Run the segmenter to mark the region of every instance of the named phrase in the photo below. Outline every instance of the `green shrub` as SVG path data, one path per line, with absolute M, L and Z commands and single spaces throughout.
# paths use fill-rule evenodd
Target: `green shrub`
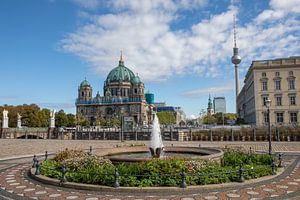
M 60 172 L 61 164 L 58 162 L 54 160 L 45 160 L 47 161 L 43 161 L 40 166 L 40 171 L 42 175 L 53 178 L 60 178 L 61 174 Z
M 182 159 L 184 158 L 154 159 L 139 163 L 121 163 L 114 166 L 109 160 L 96 156 L 91 156 L 81 151 L 68 150 L 60 152 L 60 156 L 56 156 L 57 160 L 48 160 L 42 163 L 41 171 L 43 175 L 58 179 L 61 175 L 58 169 L 64 164 L 67 166 L 68 171 L 66 175 L 68 181 L 93 184 L 112 186 L 114 182 L 114 173 L 117 168 L 119 173 L 119 182 L 120 186 L 135 186 L 139 187 L 152 186 L 179 186 L 182 180 L 181 173 L 184 168 L 186 171 L 186 179 L 187 185 L 196 185 L 215 184 L 238 181 L 239 179 L 239 168 L 241 164 L 244 169 L 244 176 L 246 180 L 260 177 L 272 174 L 272 170 L 270 166 L 272 162 L 272 156 L 232 150 L 225 151 L 223 161 L 223 165 L 210 161 Z
M 231 166 L 250 165 L 269 165 L 272 163 L 272 159 L 274 159 L 271 155 L 265 154 L 258 154 L 246 152 L 239 151 L 233 150 L 228 150 L 224 152 L 224 155 L 223 160 L 224 166 Z
M 74 172 L 68 172 L 66 176 L 68 181 L 73 182 L 85 183 L 92 184 L 105 185 L 112 186 L 114 181 L 114 175 L 113 177 L 114 169 L 114 168 L 110 166 L 102 166 L 104 167 L 99 167 L 92 169 L 85 169 L 80 171 Z

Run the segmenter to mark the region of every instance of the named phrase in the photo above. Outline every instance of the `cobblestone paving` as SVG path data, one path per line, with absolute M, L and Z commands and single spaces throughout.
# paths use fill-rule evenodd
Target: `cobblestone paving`
M 154 195 L 143 196 L 134 194 L 130 195 L 122 195 L 104 194 L 100 192 L 96 192 L 77 190 L 66 189 L 66 188 L 44 185 L 30 179 L 27 175 L 28 169 L 30 169 L 30 164 L 20 164 L 2 171 L 0 175 L 0 188 L 17 197 L 25 197 L 31 199 L 67 199 L 90 200 L 117 200 L 121 199 L 132 200 L 130 199 L 139 200 L 145 199 L 150 200 L 158 199 L 162 200 L 172 199 L 173 200 L 221 200 L 226 199 L 231 200 L 246 199 L 257 200 L 255 199 L 273 198 L 282 198 L 287 194 L 291 195 L 300 189 L 300 165 L 299 160 L 295 160 L 297 157 L 290 157 L 284 160 L 283 164 L 286 169 L 291 164 L 290 168 L 295 164 L 294 168 L 290 169 L 292 173 L 272 179 L 259 183 L 255 183 L 241 186 L 234 189 L 225 187 L 218 190 L 214 189 L 182 195 L 168 195 L 168 194 L 160 196 L 154 194 Z
M 121 143 L 118 141 L 72 140 L 27 140 L 1 139 L 0 142 L 0 199 L 79 199 L 90 200 L 103 199 L 107 200 L 130 199 L 156 199 L 165 200 L 169 199 L 180 200 L 195 200 L 199 199 L 208 200 L 219 199 L 217 200 L 230 199 L 234 200 L 237 199 L 291 199 L 293 200 L 300 199 L 300 167 L 298 162 L 289 173 L 284 176 L 280 175 L 272 180 L 245 186 L 242 185 L 236 188 L 226 188 L 206 190 L 200 190 L 196 192 L 187 194 L 164 194 L 160 196 L 156 194 L 145 196 L 134 194 L 119 195 L 115 194 L 74 190 L 45 185 L 39 183 L 27 177 L 27 172 L 30 167 L 29 163 L 32 158 L 28 159 L 23 165 L 24 161 L 3 161 L 5 158 L 25 155 L 41 154 L 46 150 L 49 152 L 56 152 L 61 149 L 68 148 L 87 149 L 91 146 L 95 149 L 95 153 L 103 149 L 113 147 L 117 145 L 142 144 L 147 144 L 147 141 L 128 141 Z M 248 149 L 250 148 L 254 151 L 266 151 L 268 147 L 268 142 L 178 142 L 174 141 L 172 142 L 166 142 L 166 146 L 173 144 L 176 146 L 188 146 L 217 147 L 221 148 L 225 147 L 242 146 Z M 300 152 L 300 142 L 272 142 L 274 152 Z M 285 158 L 284 165 L 288 167 L 296 157 Z M 11 198 L 4 198 L 8 196 Z

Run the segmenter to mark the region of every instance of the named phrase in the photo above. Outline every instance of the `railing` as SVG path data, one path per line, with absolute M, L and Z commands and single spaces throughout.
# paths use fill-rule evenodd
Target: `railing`
M 27 133 L 32 132 L 46 132 L 48 131 L 48 127 L 23 127 L 21 128 L 9 128 L 6 130 L 8 133 L 12 133 L 16 132 L 20 133 L 21 131 L 22 133 L 29 132 Z
M 119 177 L 159 177 L 180 177 L 181 181 L 179 187 L 181 188 L 185 188 L 188 186 L 186 180 L 188 176 L 192 177 L 196 177 L 200 180 L 205 177 L 216 177 L 228 174 L 235 175 L 236 177 L 236 181 L 241 183 L 245 181 L 245 177 L 244 176 L 245 172 L 249 171 L 253 173 L 262 169 L 271 168 L 272 172 L 272 175 L 276 175 L 276 167 L 280 167 L 282 167 L 282 154 L 278 154 L 278 162 L 277 166 L 276 165 L 273 159 L 271 164 L 254 168 L 244 169 L 242 165 L 240 165 L 239 169 L 235 170 L 225 171 L 210 173 L 186 173 L 185 168 L 182 168 L 181 173 L 165 174 L 154 175 L 132 174 L 120 174 L 117 168 L 115 168 L 114 173 L 107 173 L 85 172 L 81 172 L 69 171 L 65 165 L 61 165 L 60 167 L 53 168 L 49 167 L 41 166 L 36 156 L 34 154 L 32 168 L 35 168 L 35 175 L 41 175 L 40 169 L 42 168 L 58 172 L 60 175 L 59 179 L 62 186 L 67 180 L 67 174 L 81 174 L 90 175 L 109 176 L 113 177 L 113 182 L 112 187 L 116 188 L 120 187 L 119 181 Z M 44 162 L 48 159 L 48 154 L 46 150 Z M 89 155 L 93 154 L 92 153 L 92 146 L 89 150 Z

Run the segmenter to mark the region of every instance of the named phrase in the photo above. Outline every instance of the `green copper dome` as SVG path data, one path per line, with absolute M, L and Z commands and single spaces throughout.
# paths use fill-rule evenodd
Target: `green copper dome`
M 119 60 L 119 65 L 115 68 L 111 70 L 107 77 L 106 82 L 106 83 L 115 82 L 122 82 L 127 81 L 125 82 L 130 82 L 134 79 L 135 75 L 134 74 L 131 70 L 124 66 L 124 62 L 121 54 L 120 62 Z
M 119 64 L 119 66 L 110 71 L 110 72 L 107 77 L 106 82 L 121 82 L 125 81 L 129 82 L 134 78 L 134 74 L 131 70 L 124 66 L 120 66 Z
M 90 87 L 90 83 L 85 79 L 85 80 L 81 82 L 80 87 Z
M 137 84 L 142 83 L 142 82 L 137 74 L 132 80 L 133 85 L 134 84 Z

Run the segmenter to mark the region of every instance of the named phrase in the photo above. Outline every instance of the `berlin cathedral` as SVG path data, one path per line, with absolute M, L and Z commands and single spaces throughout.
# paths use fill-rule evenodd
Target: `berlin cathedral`
M 112 117 L 116 117 L 120 119 L 123 117 L 130 117 L 135 125 L 149 124 L 152 120 L 153 109 L 153 105 L 147 103 L 144 92 L 144 84 L 141 80 L 138 75 L 136 75 L 128 68 L 125 65 L 121 54 L 119 65 L 110 71 L 105 81 L 104 80 L 103 97 L 98 92 L 94 98 L 93 95 L 93 89 L 87 80 L 82 81 L 78 89 L 78 97 L 76 100 L 76 110 L 77 114 L 80 114 L 86 118 L 91 125 L 96 125 L 97 119 L 111 119 Z

